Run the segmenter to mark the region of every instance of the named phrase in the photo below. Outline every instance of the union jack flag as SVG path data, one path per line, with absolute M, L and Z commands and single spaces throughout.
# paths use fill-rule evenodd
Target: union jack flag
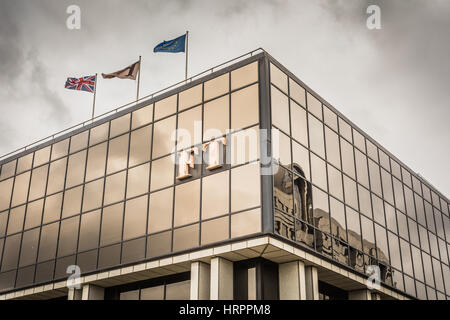
M 67 78 L 67 80 L 65 84 L 65 88 L 75 90 L 79 90 L 88 92 L 93 93 L 95 89 L 95 85 L 96 77 L 95 75 L 93 76 L 87 76 L 80 78 Z

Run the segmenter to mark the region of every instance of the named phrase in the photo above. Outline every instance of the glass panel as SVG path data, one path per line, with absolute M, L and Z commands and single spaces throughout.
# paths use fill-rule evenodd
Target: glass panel
M 190 296 L 190 280 L 186 280 L 186 281 L 174 283 L 166 285 L 166 300 L 188 300 Z
M 375 243 L 373 224 L 373 222 L 365 217 L 361 215 L 361 223 L 363 239 L 364 251 L 365 253 L 375 257 L 376 256 Z
M 147 257 L 150 258 L 157 257 L 168 253 L 171 251 L 171 247 L 172 239 L 171 240 L 172 232 L 170 231 L 166 232 L 165 232 L 149 236 L 147 242 Z
M 7 211 L 0 213 L 0 237 L 1 237 L 5 236 L 7 224 L 8 216 L 9 212 Z M 0 251 L 1 253 L 1 249 Z
M 141 290 L 141 300 L 164 300 L 164 285 L 160 285 L 160 286 L 153 287 L 142 289 Z
M 61 221 L 61 225 L 59 239 L 58 252 L 58 256 L 65 256 L 76 253 L 78 236 L 79 222 L 80 217 L 77 216 L 72 218 Z
M 371 200 L 371 199 L 369 191 L 360 185 L 358 185 L 359 205 L 361 213 L 362 213 L 368 217 L 372 217 Z
M 120 117 L 111 121 L 110 132 L 110 138 L 117 136 L 130 130 L 130 113 Z
M 229 95 L 216 99 L 204 105 L 204 139 L 208 140 L 212 138 L 224 135 L 229 127 Z
M 172 114 L 176 112 L 177 108 L 177 96 L 176 94 L 169 97 L 159 101 L 155 103 L 155 121 L 165 117 Z
M 133 166 L 150 160 L 151 143 L 152 133 L 152 126 L 150 125 L 132 132 L 131 136 L 130 149 L 129 162 L 129 166 Z
M 331 130 L 327 127 L 325 127 L 326 148 L 327 152 L 327 161 L 334 165 L 335 167 L 340 168 L 341 168 L 341 161 L 340 157 L 339 144 L 338 135 Z
M 327 190 L 327 180 L 325 162 L 313 154 L 311 154 L 311 161 L 312 181 L 313 183 L 318 186 L 324 190 Z
M 359 182 L 367 188 L 369 188 L 368 172 L 367 161 L 367 157 L 362 153 L 358 150 L 355 150 L 356 169 L 357 177 L 358 182 Z
M 390 232 L 388 232 L 388 238 L 390 254 L 390 259 L 392 266 L 393 266 L 398 269 L 401 269 L 401 260 L 400 258 L 401 256 L 399 244 L 399 240 L 397 236 Z
M 200 84 L 196 86 L 191 88 L 184 91 L 179 94 L 179 107 L 178 111 L 180 111 L 193 106 L 200 104 L 202 101 L 202 84 Z
M 413 217 L 411 218 L 416 219 L 414 203 L 413 195 L 411 190 L 405 186 L 404 189 L 405 200 L 407 212 L 408 216 Z
M 27 207 L 26 217 L 25 224 L 25 229 L 28 229 L 36 227 L 40 225 L 41 225 L 41 221 L 43 209 L 43 204 L 44 200 L 42 199 L 28 204 Z M 2 236 L 2 234 L 0 231 L 0 236 Z M 0 220 L 1 222 L 1 217 Z
M 346 207 L 347 220 L 348 236 L 348 242 L 350 246 L 355 248 L 359 250 L 362 250 L 361 238 L 361 233 L 359 215 L 356 211 L 348 207 Z
M 171 155 L 166 157 L 155 161 L 153 161 L 151 171 L 152 169 L 151 178 L 151 191 L 163 188 L 173 184 L 174 180 L 174 165 Z
M 81 208 L 82 192 L 83 191 L 82 186 L 81 186 L 66 191 L 64 197 L 64 203 L 62 216 L 63 218 L 71 216 L 80 213 Z
M 294 141 L 292 141 L 292 145 L 293 161 L 292 170 L 295 172 L 310 181 L 309 153 L 308 150 L 299 144 Z
M 13 194 L 12 201 L 12 205 L 13 207 L 25 202 L 26 202 L 27 198 L 29 182 L 30 178 L 30 172 L 27 172 L 20 175 L 16 176 L 15 181 Z
M 272 124 L 276 126 L 285 132 L 285 133 L 290 134 L 289 123 L 289 104 L 288 97 L 276 88 L 272 86 L 271 90 Z
M 286 135 L 284 133 L 280 132 L 279 137 L 279 150 L 278 154 L 279 158 L 277 159 L 280 164 L 286 167 L 290 167 L 291 163 L 292 163 L 291 156 L 291 149 L 290 138 Z
M 122 258 L 121 263 L 123 264 L 127 264 L 131 262 L 141 261 L 141 260 L 145 258 L 146 244 L 146 239 L 144 238 L 139 238 L 141 239 L 137 239 L 123 243 L 122 248 Z
M 44 215 L 43 222 L 44 224 L 50 222 L 56 221 L 56 220 L 60 219 L 61 214 L 62 198 L 62 193 L 60 193 L 46 198 L 45 203 Z
M 290 78 L 289 77 L 290 97 L 292 98 L 298 103 L 303 106 L 306 106 L 306 93 L 305 89 L 298 84 L 293 80 Z
M 25 205 L 23 205 L 23 206 L 12 209 L 11 209 L 9 214 L 8 229 L 7 235 L 10 235 L 15 233 L 20 232 L 23 230 L 23 225 L 25 214 Z
M 202 106 L 197 107 L 189 110 L 178 114 L 178 124 L 177 145 L 178 150 L 186 148 L 195 145 L 202 143 Z
M 325 159 L 324 135 L 323 130 L 323 124 L 311 115 L 308 115 L 309 125 L 309 127 L 310 149 L 315 152 L 320 156 Z
M 431 285 L 434 287 L 434 279 L 432 267 L 431 262 L 431 257 L 423 252 L 422 251 L 423 267 L 424 267 L 425 279 L 426 284 Z
M 231 72 L 231 90 L 234 90 L 244 86 L 251 83 L 258 81 L 258 62 L 254 62 Z
M 317 117 L 321 120 L 322 120 L 322 105 L 320 101 L 308 92 L 307 95 L 307 99 L 308 111 L 315 115 Z
M 97 126 L 91 129 L 90 134 L 89 145 L 92 146 L 101 142 L 105 142 L 108 138 L 109 130 L 109 121 L 105 123 Z
M 84 180 L 84 176 L 86 160 L 86 151 L 83 151 L 76 154 L 69 156 L 66 181 L 66 188 L 70 188 L 70 187 L 81 184 Z
M 197 247 L 199 244 L 199 224 L 194 224 L 196 225 L 192 225 L 174 230 L 173 241 L 174 241 L 173 246 L 173 251 L 175 252 Z
M 397 233 L 397 225 L 395 211 L 394 207 L 393 207 L 385 202 L 384 205 L 385 205 L 386 225 L 389 230 L 395 233 Z
M 352 129 L 348 123 L 343 120 L 344 119 L 339 118 L 339 132 L 341 136 L 351 143 L 353 142 L 352 135 Z
M 390 165 L 389 158 L 380 148 L 379 150 L 379 155 L 380 165 L 389 172 L 390 172 Z
M 224 172 L 208 176 L 203 178 L 202 183 L 202 219 L 207 219 L 229 213 L 229 170 Z
M 102 203 L 102 201 L 103 189 L 104 181 L 105 180 L 102 179 L 89 183 L 85 185 L 83 201 L 83 212 L 89 211 L 96 208 L 100 207 Z
M 434 259 L 432 259 L 434 275 L 435 280 L 436 284 L 436 288 L 444 292 L 444 285 L 441 268 L 441 265 L 438 260 Z
M 347 142 L 341 138 L 340 140 L 341 142 L 342 165 L 342 168 L 345 173 L 351 177 L 351 178 L 356 179 L 355 172 L 355 163 L 352 145 Z
M 49 260 L 54 258 L 56 253 L 57 240 L 58 238 L 59 222 L 57 222 L 52 224 L 48 225 L 42 227 L 40 240 L 39 247 L 39 251 L 38 262 Z
M 431 205 L 429 203 L 425 202 L 425 208 L 427 224 L 429 230 L 435 233 L 436 232 L 433 214 L 433 210 Z
M 381 185 L 379 167 L 376 163 L 369 159 L 369 168 L 370 180 L 371 190 L 381 197 L 382 194 L 381 189 Z
M 206 101 L 226 93 L 229 91 L 229 74 L 227 73 L 223 75 L 215 78 L 204 83 L 204 100 Z
M 106 142 L 99 145 L 89 148 L 88 157 L 86 176 L 86 182 L 100 177 L 105 174 L 106 154 L 107 146 Z
M 344 187 L 345 203 L 355 209 L 358 209 L 358 203 L 357 192 L 356 183 L 345 175 L 344 176 Z
M 411 243 L 417 246 L 419 246 L 419 239 L 418 226 L 416 222 L 409 218 L 408 217 L 408 222 L 410 238 Z
M 64 159 L 61 159 L 51 163 L 50 166 L 48 182 L 47 190 L 47 194 L 52 194 L 56 192 L 61 191 L 64 187 L 65 175 L 67 162 L 67 158 L 62 158 Z
M 292 178 L 293 180 L 292 174 L 287 170 L 283 168 L 278 168 L 276 175 L 275 173 L 273 178 L 274 190 L 274 207 L 279 210 L 292 215 L 294 214 L 293 199 L 293 191 Z
M 148 225 L 148 233 L 152 233 L 164 230 L 170 229 L 172 226 L 172 217 L 173 195 L 173 188 L 169 188 L 152 194 L 150 196 L 149 216 Z
M 401 169 L 403 182 L 408 186 L 411 188 L 412 188 L 411 178 L 411 174 L 404 168 L 402 167 Z
M 260 204 L 260 174 L 259 163 L 256 162 L 236 168 L 231 170 L 231 211 L 234 212 L 261 205 Z
M 415 205 L 417 216 L 417 221 L 424 226 L 426 226 L 425 210 L 424 206 L 423 199 L 415 193 L 414 192 Z
M 384 215 L 383 202 L 380 198 L 373 194 L 372 193 L 372 198 L 373 214 L 374 220 L 384 226 L 385 226 L 385 219 Z
M 414 176 L 412 176 L 412 179 L 414 191 L 420 195 L 422 195 L 422 190 L 420 181 Z
M 271 62 L 270 67 L 270 77 L 271 83 L 275 84 L 278 88 L 287 94 L 288 94 L 288 78 L 286 74 L 273 64 Z
M 174 148 L 175 144 L 174 135 L 173 136 L 176 126 L 176 117 L 174 116 L 158 122 L 154 126 L 153 147 L 153 151 L 152 158 L 154 159 L 172 152 Z
M 97 249 L 87 252 L 81 253 L 77 255 L 77 264 L 83 272 L 87 273 L 93 271 L 97 269 L 97 265 L 98 253 Z
M 12 236 L 5 239 L 3 258 L 1 268 L 2 273 L 3 272 L 8 271 L 12 269 L 16 269 L 17 267 L 19 256 L 20 244 L 21 238 L 21 234 L 19 234 Z
M 49 161 L 50 155 L 50 146 L 48 146 L 35 152 L 34 159 L 34 163 L 33 167 L 37 167 Z
M 261 232 L 261 209 L 256 209 L 248 211 L 232 215 L 231 218 L 231 238 L 235 238 L 243 236 Z
M 391 160 L 391 168 L 392 174 L 400 180 L 402 179 L 401 175 L 401 171 L 400 167 L 398 163 L 392 159 Z
M 383 196 L 385 200 L 392 204 L 394 204 L 393 188 L 392 185 L 391 175 L 383 169 L 381 169 L 381 173 L 383 192 Z
M 126 134 L 114 139 L 109 141 L 108 159 L 107 168 L 107 174 L 113 173 L 121 170 L 127 167 L 128 152 L 129 134 Z M 89 168 L 89 161 L 88 163 L 88 170 Z M 104 160 L 103 156 L 101 159 Z
M 364 136 L 354 129 L 353 128 L 353 132 L 354 144 L 358 149 L 364 153 L 366 153 L 365 139 Z
M 403 190 L 401 182 L 395 178 L 393 178 L 393 185 L 395 200 L 395 204 L 397 208 L 403 212 L 405 212 L 405 205 L 403 193 Z
M 375 224 L 376 240 L 378 251 L 378 259 L 382 262 L 389 264 L 389 255 L 387 243 L 386 233 L 386 229 L 385 229 L 377 224 Z
M 86 148 L 87 147 L 88 139 L 88 135 L 89 131 L 83 131 L 83 132 L 71 137 L 70 148 L 70 153 L 74 153 L 75 152 Z
M 231 128 L 235 129 L 235 130 L 246 127 L 259 122 L 259 95 L 258 84 L 256 84 L 251 86 L 232 93 L 231 96 Z
M 337 170 L 333 167 L 329 165 L 327 165 L 328 169 L 328 174 L 329 190 L 330 194 L 334 196 L 340 200 L 343 201 L 343 193 L 342 178 L 342 174 Z
M 201 244 L 204 245 L 225 240 L 229 238 L 229 216 L 208 221 L 202 223 L 201 230 L 202 228 L 201 235 Z
M 17 164 L 17 170 L 16 174 L 18 174 L 31 169 L 32 165 L 33 157 L 33 153 L 31 153 L 18 159 Z
M 0 180 L 2 180 L 11 177 L 15 174 L 16 166 L 16 160 L 12 160 L 14 161 L 11 161 L 2 165 L 1 169 Z
M 232 134 L 231 139 L 231 157 L 230 155 L 231 165 L 233 166 L 256 160 L 258 159 L 260 154 L 259 149 L 260 141 L 259 130 L 256 126 L 245 130 L 242 130 Z M 275 142 L 273 145 L 274 148 L 279 147 Z M 274 149 L 274 154 L 276 151 Z
M 28 198 L 30 201 L 43 197 L 45 193 L 46 183 L 47 181 L 48 165 L 47 165 L 40 167 L 32 171 L 31 184 Z
M 421 248 L 425 251 L 428 252 L 430 252 L 429 244 L 428 239 L 428 234 L 427 230 L 423 227 L 419 225 L 419 232 Z
M 132 113 L 132 129 L 134 129 L 147 124 L 153 121 L 153 104 L 150 105 L 137 110 Z
M 314 226 L 319 228 L 320 230 L 325 232 L 330 233 L 330 222 L 328 202 L 328 198 L 327 194 L 314 187 L 313 188 L 313 198 L 314 214 Z
M 0 183 L 0 211 L 4 210 L 9 208 L 9 206 L 11 199 L 11 194 L 13 182 L 14 179 L 8 179 L 10 180 L 5 180 L 1 182 Z
M 51 160 L 54 160 L 67 155 L 68 153 L 69 143 L 69 139 L 66 139 L 57 143 L 53 144 L 51 156 Z
M 294 102 L 291 99 L 291 121 L 292 137 L 301 143 L 308 148 L 308 131 L 306 115 L 306 111 Z
M 399 234 L 400 236 L 407 240 L 409 240 L 408 229 L 408 224 L 406 215 L 403 214 L 398 211 L 397 212 L 397 218 L 398 222 Z
M 124 292 L 122 292 L 121 291 L 119 300 L 139 300 L 139 289 L 137 290 L 130 291 Z
M 121 245 L 117 244 L 109 247 L 103 248 L 101 248 L 99 252 L 99 256 L 98 267 L 101 268 L 111 267 L 119 264 L 120 262 Z
M 123 208 L 124 204 L 120 203 L 103 209 L 100 246 L 102 246 L 110 244 L 121 241 L 122 237 Z
M 337 115 L 327 107 L 325 106 L 323 107 L 324 113 L 324 122 L 331 128 L 337 132 L 338 131 L 337 120 Z
M 431 203 L 430 189 L 424 184 L 422 182 L 422 190 L 424 199 Z
M 185 183 L 181 185 L 176 186 L 175 195 L 174 225 L 175 227 L 184 225 L 195 222 L 199 220 L 200 198 L 200 180 L 196 180 L 191 182 Z
M 344 204 L 330 196 L 330 204 L 331 226 L 331 231 L 332 235 L 341 240 L 347 241 L 347 231 L 345 217 Z
M 123 171 L 122 172 L 106 177 L 104 202 L 104 205 L 106 205 L 120 201 L 124 200 L 125 191 L 126 173 L 127 172 Z M 101 189 L 99 191 L 101 194 Z M 100 200 L 101 202 L 101 197 Z
M 149 188 L 149 172 L 150 164 L 149 163 L 133 168 L 128 171 L 127 192 L 127 198 L 129 198 L 148 192 Z
M 147 213 L 148 196 L 146 195 L 126 202 L 124 229 L 123 240 L 126 240 L 139 237 L 146 233 Z
M 99 239 L 100 221 L 100 216 L 101 210 L 97 210 L 83 215 L 82 214 L 81 219 L 80 234 L 78 251 L 84 251 L 99 247 L 98 246 Z

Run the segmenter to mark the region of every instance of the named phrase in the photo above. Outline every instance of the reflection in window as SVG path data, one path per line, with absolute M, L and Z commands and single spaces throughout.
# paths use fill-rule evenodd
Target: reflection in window
M 125 214 L 124 223 L 123 240 L 127 240 L 129 239 L 136 238 L 145 234 L 147 219 L 147 212 L 148 196 L 143 196 L 126 202 Z
M 216 242 L 222 241 L 228 239 L 229 235 L 229 216 L 225 217 L 207 221 L 202 223 L 201 230 L 202 228 L 201 235 L 201 244 L 203 245 Z
M 314 226 L 325 232 L 330 233 L 330 222 L 328 204 L 328 198 L 327 194 L 315 187 L 313 187 L 313 205 L 314 209 L 313 213 L 314 217 Z
M 305 146 L 308 147 L 308 128 L 307 124 L 306 111 L 301 107 L 291 100 L 291 123 L 292 137 Z
M 299 144 L 292 140 L 292 153 L 293 161 L 291 169 L 295 172 L 310 181 L 309 153 L 308 150 Z
M 259 122 L 259 94 L 258 83 L 251 86 L 243 89 L 242 89 L 231 94 L 231 128 L 235 130 L 249 126 L 255 124 Z
M 102 219 L 101 234 L 101 238 L 100 245 L 103 246 L 117 242 L 121 241 L 122 235 L 123 208 L 124 204 L 120 203 L 103 209 Z
M 309 131 L 310 147 L 312 151 L 313 151 L 323 158 L 325 157 L 324 136 L 323 130 L 323 126 L 322 122 L 321 122 L 309 114 L 308 116 L 309 126 Z
M 279 167 L 276 173 L 273 178 L 274 182 L 274 207 L 279 210 L 286 213 L 292 215 L 294 214 L 293 199 L 293 182 L 292 174 L 287 170 L 281 167 Z
M 219 98 L 205 104 L 204 107 L 204 140 L 209 140 L 209 139 L 224 135 L 229 127 L 229 95 Z
M 146 162 L 150 160 L 151 143 L 152 133 L 152 126 L 150 125 L 137 130 L 136 130 L 131 133 L 130 149 L 129 160 L 129 167 Z
M 149 123 L 152 122 L 153 118 L 153 104 L 148 106 L 141 108 L 137 110 L 132 113 L 132 129 L 134 129 L 140 127 Z
M 231 216 L 231 238 L 234 238 L 261 232 L 261 209 L 257 208 L 259 209 L 255 209 L 248 211 L 242 212 Z
M 176 112 L 177 108 L 177 94 L 176 94 L 162 100 L 156 102 L 155 105 L 155 121 L 165 117 L 172 114 Z
M 225 214 L 229 212 L 229 171 L 225 171 L 220 173 L 208 176 L 203 178 L 202 183 L 202 219 L 206 219 L 218 216 Z
M 195 86 L 184 91 L 180 93 L 179 94 L 179 111 L 183 110 L 196 105 L 200 104 L 202 101 L 202 84 Z
M 261 205 L 260 204 L 260 173 L 259 162 L 255 162 L 250 164 L 242 166 L 232 169 L 231 174 L 231 211 L 234 212 Z
M 350 246 L 362 251 L 360 222 L 359 215 L 356 211 L 348 207 L 346 207 L 347 222 L 348 242 Z
M 130 130 L 130 118 L 131 114 L 129 113 L 119 118 L 115 119 L 111 121 L 110 132 L 110 138 L 117 136 Z
M 344 204 L 330 196 L 330 204 L 331 226 L 331 234 L 335 237 L 344 241 L 347 241 L 347 233 L 345 217 Z
M 108 159 L 107 168 L 107 174 L 113 173 L 121 170 L 126 168 L 127 164 L 128 154 L 128 150 L 129 134 L 126 134 L 114 139 L 109 141 Z
M 80 184 L 84 182 L 84 177 L 86 158 L 86 150 L 69 156 L 66 181 L 66 189 Z M 102 173 L 104 175 L 104 169 Z M 105 163 L 105 158 L 104 161 Z
M 148 231 L 150 233 L 166 230 L 171 228 L 172 224 L 172 210 L 173 188 L 169 188 L 152 194 L 150 196 L 149 212 Z
M 175 252 L 193 248 L 197 247 L 199 244 L 199 224 L 195 224 L 177 229 L 174 230 L 173 241 L 173 249 Z
M 184 225 L 195 222 L 199 220 L 200 198 L 200 181 L 198 179 L 191 182 L 185 183 L 176 187 L 175 192 L 175 199 L 174 222 L 175 227 Z
M 86 172 L 86 182 L 100 177 L 105 174 L 106 153 L 107 147 L 106 142 L 99 145 L 89 148 L 88 157 L 87 167 Z
M 276 88 L 272 86 L 271 89 L 271 96 L 272 118 L 272 123 L 287 134 L 290 134 L 289 123 L 289 106 L 288 97 Z
M 12 202 L 11 206 L 13 207 L 26 202 L 28 192 L 28 188 L 30 179 L 30 171 L 20 175 L 15 178 L 14 188 Z
M 327 190 L 327 180 L 325 162 L 321 159 L 311 153 L 311 161 L 312 181 L 313 183 L 318 186 L 324 190 Z
M 374 257 L 376 257 L 375 239 L 374 237 L 373 222 L 365 217 L 361 215 L 361 223 L 363 240 L 363 244 L 364 252 Z
M 298 220 L 296 220 L 295 224 L 296 240 L 297 242 L 306 246 L 313 249 L 315 248 L 314 240 L 315 240 L 314 228 L 311 226 L 305 223 Z
M 51 194 L 60 191 L 64 188 L 64 184 L 66 168 L 67 158 L 62 158 L 64 159 L 61 159 L 51 163 L 49 173 L 47 190 L 47 194 Z
M 300 177 L 294 174 L 294 182 L 293 187 L 294 195 L 293 193 L 294 199 L 294 211 L 295 217 L 304 221 L 312 225 L 314 223 L 313 219 L 312 210 L 312 197 L 311 184 Z
M 158 122 L 154 124 L 153 149 L 152 158 L 154 159 L 170 153 L 172 152 L 175 144 L 175 141 L 171 138 L 175 137 L 173 135 L 176 125 L 176 117 L 174 116 Z

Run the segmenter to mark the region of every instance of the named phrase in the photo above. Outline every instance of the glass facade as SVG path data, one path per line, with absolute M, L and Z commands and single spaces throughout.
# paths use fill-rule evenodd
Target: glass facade
M 450 247 L 449 201 L 434 191 L 409 169 L 400 164 L 369 138 L 321 101 L 298 81 L 274 63 L 270 63 L 270 86 L 272 126 L 279 131 L 279 148 L 274 167 L 273 185 L 275 233 L 311 249 L 337 262 L 360 272 L 364 273 L 369 265 L 379 265 L 382 282 L 420 299 L 444 299 L 450 297 L 450 277 L 448 251 Z
M 258 152 L 247 146 L 244 158 L 237 156 L 229 162 L 217 161 L 214 150 L 223 158 L 233 156 L 237 141 L 247 136 L 247 131 L 259 128 L 259 75 L 258 60 L 247 65 L 236 67 L 158 100 L 63 138 L 37 150 L 0 164 L 0 292 L 67 278 L 66 268 L 70 265 L 78 265 L 83 274 L 162 256 L 261 232 L 261 194 Z M 167 284 L 164 298 L 177 298 L 178 289 Z M 195 161 L 183 161 L 186 154 Z M 147 294 L 142 290 L 141 299 Z
M 274 233 L 319 255 L 362 274 L 372 265 L 379 266 L 382 283 L 420 299 L 443 299 L 450 297 L 450 272 L 449 267 L 450 225 L 448 200 L 352 124 L 269 56 L 264 54 L 231 66 L 153 99 L 59 138 L 37 148 L 0 161 L 0 293 L 66 279 L 68 265 L 78 265 L 83 275 L 171 255 L 262 233 Z M 125 286 L 115 293 L 117 299 L 175 299 L 188 297 L 189 275 L 182 279 L 151 283 L 147 286 Z M 272 146 L 274 175 L 266 176 L 265 144 Z M 344 296 L 339 290 L 323 284 L 327 298 Z M 258 129 L 277 129 L 267 141 Z

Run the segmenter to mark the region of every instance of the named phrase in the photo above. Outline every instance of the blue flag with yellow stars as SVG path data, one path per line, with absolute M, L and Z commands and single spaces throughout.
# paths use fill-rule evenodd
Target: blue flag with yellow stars
M 184 35 L 179 37 L 175 39 L 167 41 L 164 41 L 156 46 L 154 49 L 154 52 L 171 52 L 169 53 L 185 52 L 185 48 L 186 34 Z

